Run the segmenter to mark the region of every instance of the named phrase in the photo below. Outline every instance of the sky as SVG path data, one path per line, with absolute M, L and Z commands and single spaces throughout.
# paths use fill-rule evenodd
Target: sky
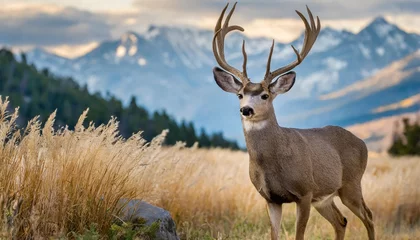
M 228 1 L 212 0 L 203 1 L 197 0 L 55 0 L 0 0 L 0 46 L 6 46 L 14 49 L 25 50 L 35 47 L 42 47 L 59 55 L 71 58 L 79 56 L 96 47 L 100 42 L 117 38 L 127 31 L 144 32 L 150 24 L 173 26 L 189 26 L 207 29 L 213 29 L 221 10 Z M 238 2 L 237 8 L 231 22 L 244 27 L 246 35 L 269 37 L 281 42 L 288 42 L 294 39 L 303 31 L 304 27 L 295 10 L 305 11 L 305 5 L 309 6 L 314 14 L 320 17 L 323 26 L 328 26 L 338 29 L 344 29 L 356 33 L 369 23 L 372 19 L 378 16 L 383 16 L 390 22 L 394 23 L 406 31 L 420 34 L 420 0 L 269 0 L 265 1 L 247 0 Z

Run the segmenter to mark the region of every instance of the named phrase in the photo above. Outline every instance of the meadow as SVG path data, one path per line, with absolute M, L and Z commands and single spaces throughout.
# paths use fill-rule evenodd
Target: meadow
M 50 238 L 71 239 L 81 235 L 94 224 L 100 238 L 109 239 L 109 230 L 119 211 L 117 203 L 120 198 L 132 198 L 141 199 L 169 210 L 177 225 L 178 233 L 182 239 L 269 239 L 269 223 L 265 208 L 265 203 L 251 184 L 248 173 L 248 157 L 245 152 L 220 149 L 200 149 L 195 146 L 187 149 L 182 142 L 172 146 L 162 146 L 166 131 L 147 144 L 140 132 L 127 139 L 119 137 L 117 119 L 111 118 L 108 124 L 99 126 L 84 123 L 88 110 L 83 113 L 73 130 L 63 127 L 57 130 L 53 130 L 55 113 L 43 124 L 34 118 L 22 132 L 15 124 L 19 111 L 9 109 L 7 100 L 0 100 L 0 239 L 18 238 L 46 239 Z M 380 154 L 370 153 L 369 163 L 363 181 L 363 190 L 367 204 L 373 210 L 378 239 L 420 239 L 420 159 L 410 157 L 395 159 Z M 306 239 L 333 239 L 333 228 L 313 208 L 306 232 Z M 346 239 L 366 239 L 366 232 L 362 223 L 336 199 L 338 205 L 348 220 Z M 282 224 L 282 239 L 294 239 L 295 204 L 286 204 Z

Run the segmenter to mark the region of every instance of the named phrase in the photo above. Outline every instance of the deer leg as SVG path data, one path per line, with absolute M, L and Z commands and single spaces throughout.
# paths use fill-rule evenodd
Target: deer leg
M 328 221 L 329 221 L 334 228 L 335 232 L 335 239 L 338 240 L 342 240 L 344 239 L 347 222 L 346 218 L 344 217 L 336 206 L 333 200 L 331 198 L 331 201 L 326 202 L 326 203 L 321 205 L 313 204 L 314 207 L 320 214 L 322 216 Z
M 360 186 L 352 187 L 352 188 L 348 187 L 344 187 L 339 190 L 339 195 L 344 205 L 348 207 L 363 223 L 367 229 L 368 235 L 369 240 L 375 240 L 375 233 L 372 213 L 370 209 L 369 209 L 364 201 L 362 194 L 361 188 Z
M 282 214 L 282 205 L 280 204 L 271 203 L 267 203 L 267 209 L 270 220 L 271 226 L 271 240 L 278 240 L 279 238 L 279 231 Z
M 297 209 L 296 207 L 297 212 L 296 229 L 296 235 L 295 239 L 298 240 L 304 240 L 304 235 L 307 223 L 309 218 L 311 206 L 312 194 L 308 194 L 301 199 L 296 203 Z

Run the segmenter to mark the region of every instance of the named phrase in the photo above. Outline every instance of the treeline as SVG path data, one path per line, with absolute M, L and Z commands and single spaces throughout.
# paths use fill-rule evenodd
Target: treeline
M 141 130 L 145 139 L 149 141 L 165 129 L 170 129 L 165 144 L 172 145 L 179 141 L 186 142 L 187 146 L 191 146 L 197 141 L 200 147 L 219 147 L 235 149 L 239 149 L 236 142 L 225 139 L 222 133 L 207 134 L 204 129 L 196 130 L 193 123 L 183 121 L 179 123 L 164 111 L 150 113 L 143 107 L 138 105 L 134 96 L 128 106 L 124 106 L 120 100 L 109 94 L 105 98 L 99 93 L 90 94 L 86 86 L 81 86 L 71 78 L 56 77 L 46 69 L 38 71 L 33 64 L 27 64 L 26 56 L 22 54 L 20 63 L 16 60 L 12 52 L 6 49 L 0 49 L 0 93 L 3 97 L 8 96 L 13 107 L 20 106 L 18 123 L 22 126 L 35 116 L 39 115 L 41 120 L 45 120 L 57 108 L 56 126 L 74 126 L 80 115 L 85 109 L 89 108 L 87 123 L 93 121 L 96 125 L 107 123 L 111 116 L 115 116 L 120 122 L 119 126 L 121 135 L 126 138 Z
M 402 131 L 399 130 L 399 123 L 397 122 L 394 130 L 393 137 L 393 145 L 389 148 L 388 152 L 392 155 L 396 156 L 411 155 L 420 155 L 420 115 L 414 122 L 410 122 L 408 118 L 402 118 Z

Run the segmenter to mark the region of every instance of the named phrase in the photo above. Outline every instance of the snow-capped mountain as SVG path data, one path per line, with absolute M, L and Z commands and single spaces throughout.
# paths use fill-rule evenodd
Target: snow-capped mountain
M 333 91 L 375 74 L 379 70 L 392 62 L 401 58 L 411 53 L 420 48 L 420 36 L 415 34 L 410 34 L 405 32 L 394 25 L 387 22 L 382 17 L 378 17 L 356 35 L 344 31 L 340 36 L 346 35 L 343 37 L 338 37 L 328 33 L 332 37 L 323 42 L 316 42 L 314 48 L 322 46 L 327 42 L 331 46 L 322 48 L 326 50 L 310 54 L 309 58 L 312 63 L 302 66 L 300 73 L 303 77 L 301 86 L 301 91 L 309 95 L 315 96 Z M 339 44 L 334 45 L 332 39 L 336 40 Z M 322 34 L 319 39 L 322 40 Z
M 78 82 L 87 84 L 92 91 L 108 91 L 127 101 L 131 95 L 136 95 L 139 103 L 153 110 L 163 108 L 180 119 L 184 118 L 195 121 L 197 125 L 205 127 L 213 131 L 223 130 L 228 137 L 243 139 L 236 97 L 220 90 L 214 82 L 211 69 L 216 65 L 212 51 L 213 31 L 190 28 L 181 28 L 152 26 L 143 34 L 128 32 L 116 40 L 104 42 L 87 54 L 75 59 L 67 59 L 49 53 L 40 49 L 36 49 L 27 53 L 28 60 L 40 68 L 46 67 L 56 74 L 74 77 Z M 294 88 L 288 93 L 276 100 L 276 107 L 280 121 L 290 126 L 305 126 L 311 121 L 306 118 L 299 119 L 301 112 L 311 108 L 316 109 L 321 102 L 311 100 L 344 88 L 374 74 L 389 64 L 408 55 L 420 48 L 420 36 L 405 32 L 379 16 L 358 34 L 326 28 L 322 29 L 320 35 L 311 52 L 302 64 L 295 69 L 298 75 Z M 225 47 L 227 61 L 240 70 L 242 65 L 241 45 L 244 38 L 248 55 L 248 73 L 253 81 L 258 81 L 263 77 L 271 40 L 266 38 L 249 38 L 237 32 L 227 36 Z M 290 44 L 300 49 L 303 39 L 303 35 L 289 44 L 276 43 L 272 64 L 273 69 L 296 60 Z
M 349 85 L 336 91 L 314 98 L 303 100 L 299 103 L 301 107 L 299 112 L 288 116 L 288 121 L 293 121 L 294 124 L 314 126 L 324 125 L 332 123 L 345 126 L 361 123 L 384 117 L 396 115 L 420 110 L 420 49 L 403 58 L 392 63 L 379 71 L 374 75 Z
M 356 36 L 352 33 L 344 30 L 338 31 L 340 30 L 336 30 L 329 27 L 326 27 L 321 30 L 319 37 L 318 35 L 317 41 L 313 48 L 311 49 L 311 53 L 321 52 L 328 51 L 328 50 L 333 48 L 340 44 L 344 41 L 348 41 Z M 302 33 L 299 37 L 298 39 L 294 40 L 291 44 L 299 49 L 301 48 L 303 43 L 304 37 L 304 33 Z

